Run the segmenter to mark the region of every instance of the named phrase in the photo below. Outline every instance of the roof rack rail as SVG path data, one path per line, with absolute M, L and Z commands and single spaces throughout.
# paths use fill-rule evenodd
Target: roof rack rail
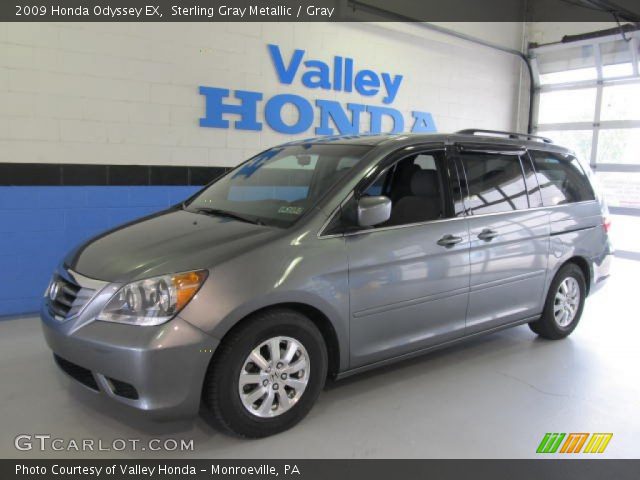
M 550 138 L 540 136 L 522 133 L 503 131 L 494 130 L 474 129 L 465 129 L 456 132 L 457 134 L 470 135 L 474 135 L 478 133 L 485 134 L 499 135 L 503 135 L 507 136 L 512 139 L 537 140 L 546 143 L 554 143 Z

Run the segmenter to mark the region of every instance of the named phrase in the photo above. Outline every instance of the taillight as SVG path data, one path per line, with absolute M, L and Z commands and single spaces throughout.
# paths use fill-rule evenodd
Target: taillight
M 609 233 L 609 232 L 611 228 L 611 220 L 609 217 L 605 216 L 603 218 L 603 228 L 605 232 L 605 233 Z

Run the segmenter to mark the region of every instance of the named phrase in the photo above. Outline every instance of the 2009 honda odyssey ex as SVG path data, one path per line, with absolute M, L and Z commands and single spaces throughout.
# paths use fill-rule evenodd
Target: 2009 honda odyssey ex
M 524 323 L 543 338 L 560 339 L 572 333 L 580 319 L 586 296 L 607 279 L 611 256 L 606 209 L 590 181 L 590 172 L 568 151 L 543 138 L 510 133 L 467 130 L 451 135 L 389 135 L 322 138 L 276 146 L 246 161 L 180 205 L 104 233 L 72 251 L 57 270 L 46 293 L 41 314 L 45 336 L 59 366 L 82 384 L 123 404 L 165 416 L 196 414 L 203 403 L 229 432 L 257 438 L 285 430 L 304 418 L 330 375 L 342 377 L 481 334 Z

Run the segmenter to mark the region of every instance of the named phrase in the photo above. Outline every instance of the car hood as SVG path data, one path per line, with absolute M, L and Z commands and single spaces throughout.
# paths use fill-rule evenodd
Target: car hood
M 153 215 L 107 232 L 86 242 L 68 254 L 64 262 L 65 267 L 87 277 L 112 282 L 125 282 L 170 273 L 207 268 L 265 242 L 279 234 L 283 230 L 272 227 L 256 225 L 228 218 L 198 214 L 181 210 L 172 210 Z

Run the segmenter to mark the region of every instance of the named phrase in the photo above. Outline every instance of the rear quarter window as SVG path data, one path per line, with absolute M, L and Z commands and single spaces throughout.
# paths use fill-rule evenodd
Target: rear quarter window
M 530 151 L 535 169 L 544 206 L 552 206 L 586 201 L 595 200 L 594 192 L 587 176 L 577 159 L 570 155 L 566 155 L 549 152 Z

